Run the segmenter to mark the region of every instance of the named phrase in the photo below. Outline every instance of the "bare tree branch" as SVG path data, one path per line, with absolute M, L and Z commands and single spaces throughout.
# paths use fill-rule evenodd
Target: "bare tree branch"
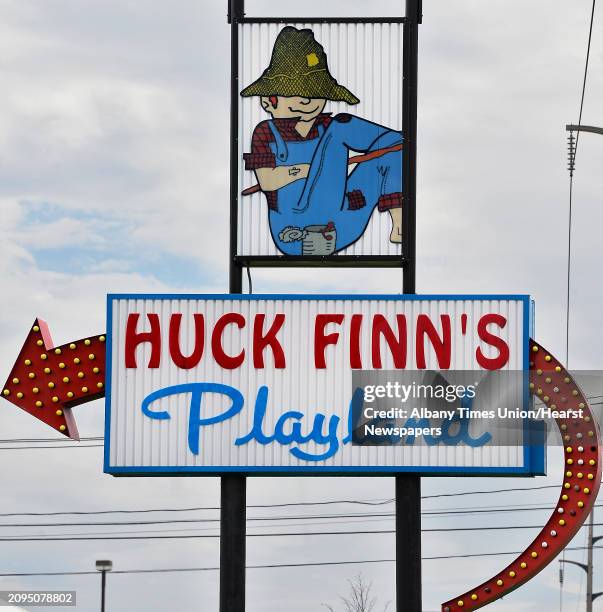
M 367 583 L 361 573 L 352 579 L 348 579 L 348 594 L 339 596 L 342 607 L 342 612 L 376 612 L 377 603 L 378 603 L 377 597 L 373 596 L 373 582 Z M 335 610 L 330 604 L 321 604 L 330 612 L 335 612 Z M 390 602 L 387 602 L 383 608 L 383 612 L 387 612 Z

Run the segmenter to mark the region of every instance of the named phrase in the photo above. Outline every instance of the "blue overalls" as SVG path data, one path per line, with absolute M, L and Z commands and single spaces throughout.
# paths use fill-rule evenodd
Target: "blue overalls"
M 277 210 L 269 210 L 269 220 L 272 237 L 279 250 L 288 255 L 302 255 L 302 240 L 284 241 L 281 237 L 282 230 L 293 227 L 302 230 L 307 226 L 334 224 L 336 235 L 335 251 L 343 250 L 361 237 L 381 196 L 402 192 L 402 151 L 394 151 L 377 158 L 358 164 L 348 177 L 349 151 L 368 152 L 399 145 L 402 141 L 401 133 L 360 118 L 345 114 L 336 116 L 325 130 L 322 124 L 318 126 L 318 137 L 309 140 L 285 142 L 273 121 L 268 121 L 275 140 L 269 144 L 278 166 L 292 166 L 298 164 L 311 164 L 308 178 L 292 182 L 278 190 Z

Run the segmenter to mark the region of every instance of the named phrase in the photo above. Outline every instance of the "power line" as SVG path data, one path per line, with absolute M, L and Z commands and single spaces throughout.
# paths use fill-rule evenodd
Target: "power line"
M 73 448 L 102 447 L 104 444 L 94 444 L 84 445 L 81 443 L 98 442 L 104 442 L 104 436 L 90 436 L 83 437 L 78 440 L 74 440 L 65 437 L 55 438 L 8 438 L 0 439 L 0 444 L 26 444 L 29 446 L 17 446 L 19 447 L 10 446 L 4 447 L 0 446 L 0 450 L 15 450 L 45 448 L 55 448 L 54 444 L 57 444 L 56 448 Z M 603 398 L 603 395 L 594 395 L 585 397 L 589 400 L 594 399 Z M 603 401 L 598 402 L 591 402 L 589 406 L 603 405 Z M 53 446 L 41 446 L 37 444 L 53 444 Z
M 219 522 L 220 518 L 185 518 L 183 519 L 165 519 L 126 521 L 96 521 L 60 523 L 0 523 L 0 527 L 59 527 L 72 526 L 121 526 L 163 524 L 194 523 L 200 523 Z M 440 510 L 429 510 L 421 512 L 425 516 L 437 516 L 477 514 L 493 514 L 513 512 L 522 512 L 550 510 L 550 506 L 515 506 L 511 505 L 502 507 L 476 508 L 452 508 Z M 321 514 L 307 515 L 288 515 L 261 517 L 249 517 L 247 521 L 262 521 L 309 520 L 358 518 L 392 518 L 396 515 L 392 512 L 376 513 Z M 217 510 L 215 507 L 210 510 Z
M 35 443 L 40 442 L 49 443 L 72 442 L 72 439 L 64 437 L 58 438 L 14 438 L 0 439 L 0 443 Z M 104 436 L 94 436 L 92 437 L 84 437 L 80 438 L 78 442 L 100 441 L 104 441 Z
M 588 38 L 584 72 L 580 104 L 578 124 L 579 128 L 581 125 L 587 79 L 591 45 L 596 0 L 593 0 L 592 4 Z M 576 136 L 576 140 L 574 156 L 574 161 L 577 152 L 580 134 L 580 130 L 578 130 Z
M 145 540 L 213 539 L 220 538 L 220 534 L 190 534 L 186 535 L 180 534 L 167 535 L 163 532 L 162 535 L 104 535 L 96 536 L 81 534 L 64 534 L 48 536 L 20 536 L 0 537 L 0 542 L 18 542 L 94 541 Z M 395 530 L 387 530 L 358 530 L 336 531 L 298 532 L 252 533 L 248 533 L 247 537 L 253 538 L 270 537 L 297 537 L 367 535 L 394 534 Z M 542 525 L 510 525 L 504 526 L 456 527 L 452 528 L 433 528 L 421 529 L 422 533 L 443 533 L 522 530 L 529 529 L 540 530 Z M 603 523 L 597 523 L 593 526 L 603 526 Z
M 469 491 L 450 493 L 422 496 L 422 499 L 433 499 L 438 498 L 487 494 L 515 492 L 521 492 L 541 490 L 553 488 L 559 489 L 561 485 L 541 485 L 543 486 L 531 487 L 524 487 L 488 490 Z
M 129 521 L 99 521 L 48 523 L 0 523 L 0 528 L 31 528 L 54 527 L 103 526 L 138 526 L 199 523 L 218 523 L 221 518 L 185 518 L 183 519 L 165 519 Z M 362 518 L 374 518 L 389 519 L 395 517 L 395 513 L 391 512 L 378 513 L 328 514 L 304 515 L 290 515 L 259 517 L 249 517 L 246 521 L 263 522 L 301 520 L 308 520 Z M 426 511 L 421 512 L 423 516 L 438 516 L 482 514 L 492 514 L 543 511 L 551 510 L 550 506 L 534 506 L 530 507 L 520 506 L 512 506 L 501 508 L 466 508 Z M 598 505 L 594 507 L 603 507 L 603 505 Z
M 75 443 L 77 444 L 62 445 L 64 446 L 59 445 L 43 446 L 44 445 L 26 446 L 0 447 L 0 451 L 13 450 L 28 450 L 51 449 L 55 450 L 60 449 L 76 449 L 95 448 L 99 448 L 103 447 L 103 444 L 92 444 L 84 445 Z
M 263 569 L 338 566 L 377 563 L 394 563 L 396 559 L 369 559 L 367 560 L 352 560 L 296 563 L 278 564 L 248 565 L 245 569 Z M 110 573 L 119 575 L 130 574 L 167 573 L 190 572 L 218 571 L 220 567 L 190 567 L 188 568 L 164 568 L 148 569 L 114 570 Z M 35 572 L 1 573 L 0 578 L 31 577 L 72 576 L 85 575 L 98 575 L 98 571 L 64 571 L 62 572 Z M 452 559 L 515 555 L 520 554 L 524 551 L 505 551 L 501 552 L 473 553 L 455 555 L 428 556 L 422 557 L 423 561 Z M 583 550 L 584 547 L 569 547 L 569 551 Z M 593 547 L 599 549 L 603 547 Z
M 81 516 L 115 514 L 130 514 L 164 512 L 169 513 L 220 510 L 220 506 L 194 506 L 196 507 L 174 508 L 117 509 L 87 511 L 26 512 L 20 512 L 0 513 L 0 517 L 35 516 Z M 392 503 L 392 499 L 374 501 L 370 500 L 359 500 L 344 499 L 340 500 L 332 500 L 305 502 L 295 502 L 264 504 L 251 504 L 246 507 L 260 509 L 322 505 L 348 504 L 371 505 L 386 505 Z M 449 493 L 422 496 L 422 499 L 430 499 L 504 493 L 515 492 L 528 492 L 549 489 L 559 489 L 559 485 L 544 485 L 536 487 L 520 487 Z
M 52 438 L 8 439 L 0 440 L 0 451 L 29 450 L 42 450 L 75 449 L 100 448 L 104 448 L 104 443 L 99 444 L 87 443 L 85 442 L 103 441 L 104 437 L 96 437 L 82 438 L 78 441 L 65 438 L 56 439 Z M 603 401 L 595 402 L 588 403 L 591 407 L 601 405 L 603 405 Z M 23 444 L 19 446 L 14 446 L 14 444 Z M 567 358 L 567 348 L 566 350 L 566 360 Z M 594 396 L 598 398 L 603 396 Z

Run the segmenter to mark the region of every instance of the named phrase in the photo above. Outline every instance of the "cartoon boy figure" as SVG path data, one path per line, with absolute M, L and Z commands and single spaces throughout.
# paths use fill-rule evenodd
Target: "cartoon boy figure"
M 286 26 L 279 34 L 274 45 L 270 64 L 261 77 L 243 90 L 241 96 L 259 96 L 262 108 L 273 117 L 257 125 L 252 136 L 251 152 L 244 155 L 247 170 L 253 170 L 268 203 L 271 234 L 278 249 L 286 255 L 328 255 L 349 247 L 362 236 L 376 207 L 379 212 L 389 211 L 392 219 L 391 242 L 401 242 L 402 170 L 402 133 L 349 114 L 332 115 L 323 111 L 327 101 L 343 101 L 353 106 L 360 100 L 330 74 L 324 49 L 315 39 L 312 30 Z M 351 158 L 350 151 L 363 154 Z M 349 173 L 349 165 L 356 162 L 355 168 Z

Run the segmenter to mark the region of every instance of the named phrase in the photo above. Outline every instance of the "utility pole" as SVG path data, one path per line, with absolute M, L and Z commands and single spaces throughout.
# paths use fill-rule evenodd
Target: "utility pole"
M 596 542 L 603 539 L 603 536 L 593 536 L 594 520 L 594 507 L 589 517 L 587 547 L 587 562 L 586 564 L 570 560 L 559 559 L 560 564 L 564 563 L 574 565 L 580 568 L 586 572 L 587 576 L 586 603 L 586 612 L 592 612 L 593 608 L 593 601 L 602 595 L 603 592 L 593 593 L 593 547 Z M 560 583 L 563 583 L 563 573 L 560 568 Z
M 591 512 L 589 519 L 588 534 L 588 540 L 587 547 L 588 545 L 587 564 L 587 578 L 586 601 L 586 612 L 592 612 L 593 594 L 592 590 L 593 584 L 593 536 L 594 514 L 594 508 Z
M 593 537 L 594 517 L 594 507 L 590 514 L 588 528 L 587 557 L 587 563 L 585 564 L 574 561 L 562 559 L 558 561 L 560 564 L 565 563 L 577 566 L 584 570 L 587 575 L 586 608 L 586 612 L 592 612 L 592 606 L 595 599 L 603 594 L 603 592 L 593 593 L 593 545 L 598 541 L 603 538 L 603 536 Z M 566 131 L 569 132 L 568 141 L 568 170 L 570 174 L 570 250 L 571 253 L 571 204 L 572 182 L 575 169 L 575 158 L 578 138 L 574 138 L 574 132 L 586 132 L 603 135 L 603 128 L 594 126 L 587 126 L 579 124 L 566 124 Z M 562 588 L 563 580 L 563 571 L 560 565 L 560 588 Z M 569 302 L 569 266 L 568 268 L 568 304 Z
M 594 517 L 594 507 L 589 517 L 588 538 L 587 572 L 587 577 L 586 612 L 592 612 L 593 606 L 593 601 L 602 595 L 603 595 L 603 592 L 593 593 L 593 575 L 594 571 L 593 560 L 593 552 L 594 544 L 603 538 L 603 536 L 597 536 L 593 537 Z

